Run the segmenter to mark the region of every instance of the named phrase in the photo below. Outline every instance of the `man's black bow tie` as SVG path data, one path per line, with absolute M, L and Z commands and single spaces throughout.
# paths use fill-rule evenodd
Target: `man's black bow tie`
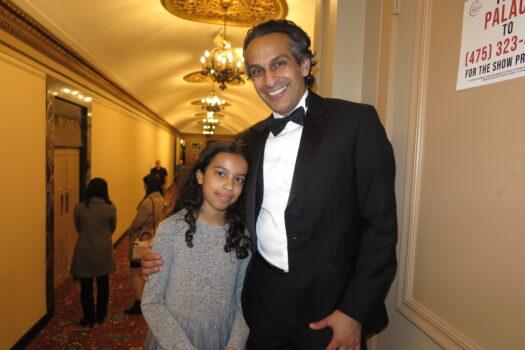
M 294 110 L 291 114 L 285 117 L 281 118 L 277 118 L 273 117 L 270 121 L 270 129 L 273 135 L 276 136 L 285 128 L 286 124 L 290 121 L 294 122 L 300 125 L 304 125 L 304 118 L 305 112 L 303 107 L 299 107 Z

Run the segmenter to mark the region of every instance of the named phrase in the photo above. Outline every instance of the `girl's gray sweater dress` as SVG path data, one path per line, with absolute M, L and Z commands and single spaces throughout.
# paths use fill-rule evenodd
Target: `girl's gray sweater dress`
M 159 272 L 150 275 L 144 289 L 142 300 L 142 311 L 150 330 L 145 346 L 145 350 L 184 349 L 210 350 L 217 349 L 223 350 L 227 346 L 232 346 L 238 350 L 244 350 L 249 331 L 242 314 L 240 299 L 244 276 L 250 258 L 238 259 L 233 251 L 227 254 L 224 250 L 226 231 L 226 227 L 213 227 L 197 221 L 193 241 L 193 248 L 186 247 L 185 234 L 188 226 L 184 219 L 184 209 L 164 220 L 158 228 L 154 241 L 153 250 L 162 256 L 164 264 Z

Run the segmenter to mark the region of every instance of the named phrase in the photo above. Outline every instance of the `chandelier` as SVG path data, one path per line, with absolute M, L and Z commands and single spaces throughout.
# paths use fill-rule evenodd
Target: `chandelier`
M 211 95 L 208 96 L 191 102 L 192 105 L 199 105 L 204 109 L 207 111 L 219 112 L 225 108 L 231 106 L 231 105 L 224 100 L 224 99 L 219 96 L 213 91 L 212 91 Z
M 215 131 L 216 127 L 219 123 L 219 121 L 216 115 L 216 112 L 211 111 L 207 111 L 206 114 L 205 118 L 202 119 L 203 130 L 203 134 L 206 135 L 213 135 Z M 197 116 L 202 115 L 202 113 L 198 113 Z
M 243 77 L 244 59 L 240 50 L 233 49 L 230 42 L 226 39 L 227 19 L 227 11 L 232 2 L 224 0 L 220 2 L 224 12 L 224 18 L 223 27 L 217 36 L 214 41 L 216 47 L 210 50 L 206 50 L 200 58 L 202 69 L 201 71 L 191 73 L 183 77 L 184 80 L 191 82 L 197 82 L 209 80 L 216 82 L 221 90 L 226 89 L 226 84 L 237 85 L 241 85 L 245 83 Z
M 240 85 L 244 84 L 244 79 L 242 78 L 244 61 L 242 55 L 238 55 L 236 51 L 231 47 L 231 43 L 224 38 L 224 36 L 219 33 L 220 39 L 222 39 L 222 47 L 216 47 L 210 51 L 206 50 L 200 60 L 202 67 L 202 71 L 204 75 L 209 75 L 211 79 L 219 84 L 219 88 L 222 90 L 226 89 L 226 83 Z M 225 26 L 223 31 L 225 33 Z
M 202 124 L 203 130 L 203 135 L 213 135 L 216 127 L 219 123 L 219 117 L 224 117 L 224 113 L 220 113 L 225 107 L 232 106 L 212 90 L 211 94 L 198 100 L 195 100 L 190 103 L 193 105 L 198 105 L 207 111 L 195 114 L 198 118 L 198 124 Z

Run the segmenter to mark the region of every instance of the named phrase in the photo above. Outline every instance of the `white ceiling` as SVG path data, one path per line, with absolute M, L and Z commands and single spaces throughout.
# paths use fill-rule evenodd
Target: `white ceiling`
M 12 1 L 85 58 L 93 65 L 115 81 L 144 104 L 183 133 L 200 133 L 201 129 L 197 122 L 196 113 L 204 111 L 190 102 L 208 95 L 212 91 L 212 85 L 208 83 L 188 83 L 182 79 L 185 74 L 201 69 L 199 59 L 205 50 L 213 47 L 213 40 L 220 29 L 218 25 L 193 22 L 176 17 L 166 11 L 159 0 L 120 0 L 116 1 L 100 0 L 81 1 L 61 0 L 14 0 Z M 217 134 L 235 134 L 269 115 L 269 110 L 258 97 L 249 80 L 243 86 L 231 86 L 222 92 L 216 86 L 216 91 L 232 105 L 225 110 L 225 115 Z M 303 28 L 313 39 L 315 0 L 288 0 L 288 18 Z M 236 47 L 240 47 L 248 27 L 227 27 L 227 38 Z

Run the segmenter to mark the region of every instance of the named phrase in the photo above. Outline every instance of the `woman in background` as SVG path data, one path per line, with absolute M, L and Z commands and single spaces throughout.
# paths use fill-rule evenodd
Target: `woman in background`
M 80 322 L 81 326 L 93 327 L 94 322 L 102 323 L 106 317 L 109 294 L 109 276 L 115 269 L 115 263 L 113 255 L 112 235 L 116 226 L 116 208 L 109 199 L 107 182 L 101 178 L 94 178 L 89 182 L 84 202 L 79 203 L 75 208 L 74 215 L 75 226 L 79 236 L 75 248 L 71 268 L 71 274 L 76 278 L 80 279 L 81 287 L 81 301 L 83 313 L 83 317 Z M 96 315 L 93 291 L 93 281 L 96 277 L 97 292 Z
M 152 238 L 160 221 L 162 220 L 163 214 L 164 202 L 162 185 L 155 174 L 150 174 L 143 177 L 144 188 L 146 193 L 144 197 L 141 201 L 138 206 L 136 215 L 132 222 L 131 226 L 123 233 L 129 237 L 129 249 L 130 269 L 131 281 L 134 289 L 135 297 L 135 301 L 133 305 L 124 311 L 127 315 L 141 314 L 141 310 L 140 306 L 144 285 L 144 281 L 142 277 L 140 261 L 132 261 L 132 255 L 133 243 L 138 237 L 144 233 L 148 233 L 152 236 L 143 238 Z

